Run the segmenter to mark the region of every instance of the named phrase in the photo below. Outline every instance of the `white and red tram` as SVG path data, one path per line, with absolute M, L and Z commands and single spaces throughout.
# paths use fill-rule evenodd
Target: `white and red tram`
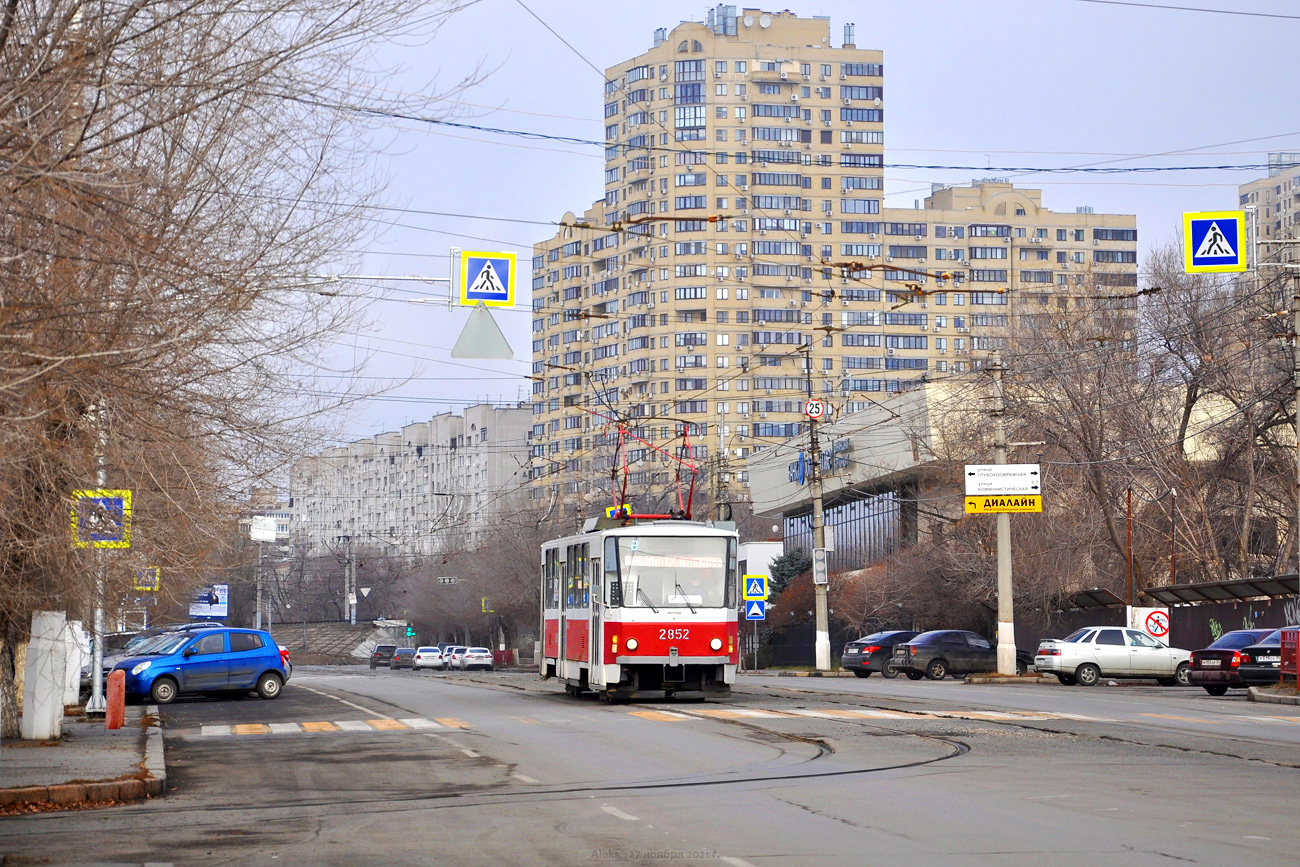
M 606 700 L 651 696 L 729 696 L 738 664 L 737 594 L 738 590 L 737 531 L 684 520 L 590 519 L 581 534 L 549 541 L 541 550 L 541 603 L 544 639 L 540 676 L 561 678 L 569 695 L 591 689 Z

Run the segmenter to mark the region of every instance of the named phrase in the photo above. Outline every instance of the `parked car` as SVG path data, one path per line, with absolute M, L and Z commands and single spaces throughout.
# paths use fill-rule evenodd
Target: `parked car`
M 851 671 L 858 677 L 867 678 L 874 672 L 879 672 L 884 678 L 891 679 L 897 677 L 898 670 L 893 663 L 894 648 L 899 644 L 907 642 L 921 633 L 915 631 L 899 630 L 892 630 L 873 633 L 846 644 L 842 650 L 841 665 L 843 669 Z
M 114 667 L 125 672 L 126 695 L 134 697 L 147 697 L 158 704 L 170 704 L 178 695 L 196 693 L 234 693 L 242 696 L 255 689 L 263 699 L 278 698 L 288 677 L 277 646 L 269 633 L 249 629 L 209 628 L 205 630 L 173 633 L 164 640 L 151 645 L 148 653 L 123 660 Z
M 470 647 L 465 648 L 459 659 L 461 669 L 466 671 L 478 668 L 491 671 L 494 663 L 492 651 L 484 647 Z
M 105 639 L 105 650 L 102 662 L 102 670 L 105 678 L 121 660 L 142 654 L 160 639 L 182 631 L 194 631 L 212 628 L 222 625 L 209 621 L 198 621 L 185 623 L 156 626 L 137 632 L 125 632 L 106 634 Z M 91 640 L 91 657 L 83 667 L 81 677 L 83 687 L 88 687 L 90 678 L 90 667 L 93 663 L 93 653 L 94 639 L 92 635 Z
M 283 644 L 277 645 L 281 660 L 286 672 L 286 679 L 292 676 L 292 666 L 290 650 Z
M 1238 670 L 1243 686 L 1265 686 L 1277 683 L 1280 678 L 1281 648 L 1281 629 L 1271 631 L 1256 643 L 1241 650 L 1242 658 Z M 1300 629 L 1300 626 L 1289 626 L 1285 629 Z
M 1033 663 L 1039 672 L 1055 674 L 1063 685 L 1093 686 L 1102 678 L 1155 678 L 1161 686 L 1190 685 L 1190 651 L 1168 647 L 1142 631 L 1117 627 L 1084 627 L 1071 633 L 1063 639 L 1042 639 Z
M 446 670 L 441 650 L 435 646 L 423 646 L 416 649 L 412 669 L 432 668 Z
M 987 639 L 973 632 L 962 630 L 934 630 L 919 634 L 909 641 L 894 646 L 893 665 L 914 681 L 924 676 L 936 681 L 950 675 L 997 671 L 997 654 L 995 646 Z M 1029 660 L 1027 652 L 1017 651 L 1017 672 L 1022 674 L 1027 671 Z
M 390 670 L 396 670 L 404 668 L 414 669 L 414 659 L 416 652 L 415 648 L 405 647 L 396 648 L 389 662 L 389 666 Z
M 462 668 L 461 664 L 461 660 L 467 649 L 467 647 L 451 645 L 444 652 L 444 659 L 448 668 L 458 670 Z
M 1193 651 L 1190 658 L 1189 682 L 1195 686 L 1202 686 L 1210 695 L 1223 696 L 1229 688 L 1245 688 L 1250 685 L 1242 682 L 1239 670 L 1243 657 L 1241 650 L 1258 642 L 1270 633 L 1268 629 L 1246 629 L 1224 633 L 1206 648 Z
M 375 669 L 380 665 L 389 665 L 397 648 L 396 644 L 380 644 L 375 647 L 370 659 L 370 668 Z

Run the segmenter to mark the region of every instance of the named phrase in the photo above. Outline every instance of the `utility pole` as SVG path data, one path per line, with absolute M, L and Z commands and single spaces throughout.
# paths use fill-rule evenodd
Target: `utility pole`
M 103 664 L 105 626 L 104 604 L 106 583 L 106 565 L 102 551 L 96 546 L 93 550 L 95 562 L 95 587 L 93 621 L 93 637 L 94 645 L 91 664 L 91 695 L 85 708 L 86 715 L 102 715 L 106 713 L 106 703 L 104 693 Z M 89 407 L 97 426 L 96 469 L 96 488 L 103 491 L 107 486 L 106 454 L 108 439 L 106 408 L 101 403 Z M 97 513 L 92 520 L 97 523 L 103 519 Z
M 825 549 L 825 522 L 819 446 L 817 435 L 817 420 L 809 416 L 810 466 L 812 491 L 814 560 L 817 549 Z M 828 584 L 817 582 L 814 576 L 815 608 L 815 664 L 818 671 L 830 671 L 830 652 L 828 602 Z M 803 354 L 807 395 L 809 401 L 813 400 L 811 344 L 806 344 Z
M 263 542 L 258 541 L 258 556 L 256 570 L 256 604 L 255 623 L 254 627 L 257 631 L 262 629 L 263 593 L 263 576 L 262 572 L 263 554 Z
M 355 563 L 352 551 L 352 536 L 347 536 L 347 562 L 346 567 L 348 594 L 346 598 L 348 604 L 349 618 L 349 624 L 355 626 L 357 618 L 356 573 Z
M 1297 532 L 1293 534 L 1296 538 L 1297 575 L 1300 575 L 1300 270 L 1292 270 L 1293 294 L 1292 304 L 1293 326 L 1292 342 L 1293 348 L 1293 378 L 1296 448 L 1296 468 Z
M 996 516 L 998 614 L 997 635 L 997 667 L 999 675 L 1014 676 L 1017 672 L 1014 627 L 1012 569 L 1009 513 L 999 512 Z M 1000 352 L 994 350 L 991 367 L 993 376 L 994 463 L 1001 466 L 1007 464 L 1007 445 L 1004 414 L 1003 383 L 1004 368 Z

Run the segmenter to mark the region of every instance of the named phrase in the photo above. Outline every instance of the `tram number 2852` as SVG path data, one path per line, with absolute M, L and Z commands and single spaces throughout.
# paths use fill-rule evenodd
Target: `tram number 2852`
M 689 629 L 685 628 L 663 628 L 659 630 L 659 640 L 688 640 L 689 636 Z

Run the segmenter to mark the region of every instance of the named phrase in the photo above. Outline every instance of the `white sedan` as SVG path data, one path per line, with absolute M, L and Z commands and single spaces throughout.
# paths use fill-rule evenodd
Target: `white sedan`
M 482 668 L 490 671 L 493 670 L 493 654 L 488 648 L 480 647 L 469 647 L 460 657 L 460 668 L 467 671 L 476 668 Z
M 1163 686 L 1190 685 L 1190 651 L 1168 647 L 1139 630 L 1105 626 L 1080 628 L 1063 639 L 1041 639 L 1034 661 L 1036 671 L 1055 674 L 1063 685 L 1093 686 L 1102 678 L 1154 678 Z
M 413 661 L 413 671 L 425 668 L 446 669 L 441 650 L 435 646 L 424 646 L 417 648 Z

